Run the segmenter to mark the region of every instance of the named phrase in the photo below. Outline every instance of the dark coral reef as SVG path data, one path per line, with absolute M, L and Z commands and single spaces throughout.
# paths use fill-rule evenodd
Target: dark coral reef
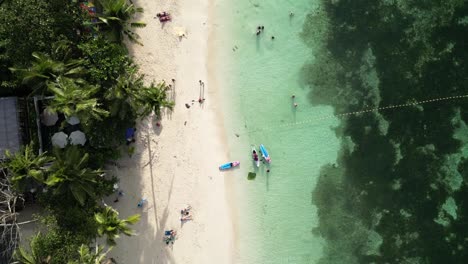
M 344 117 L 336 133 L 343 140 L 338 164 L 324 166 L 316 188 L 312 193 L 312 201 L 318 208 L 320 223 L 314 232 L 325 238 L 327 243 L 321 263 L 468 263 L 468 99 L 464 98 L 417 104 L 423 100 L 468 94 L 468 1 L 457 0 L 322 0 L 321 8 L 313 11 L 307 18 L 302 35 L 304 42 L 311 46 L 314 58 L 310 64 L 303 66 L 303 83 L 310 87 L 310 99 L 313 104 L 324 104 L 333 106 L 337 114 L 401 104 L 416 103 L 406 107 L 388 109 Z

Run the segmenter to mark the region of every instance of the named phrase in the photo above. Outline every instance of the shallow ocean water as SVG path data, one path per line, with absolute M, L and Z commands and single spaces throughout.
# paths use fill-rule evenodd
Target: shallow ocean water
M 322 165 L 336 162 L 339 142 L 333 129 L 338 125 L 338 119 L 334 118 L 332 108 L 328 106 L 312 106 L 308 99 L 310 89 L 301 84 L 301 70 L 304 64 L 313 60 L 311 50 L 303 42 L 300 36 L 306 15 L 317 7 L 311 0 L 284 1 L 257 1 L 241 0 L 216 2 L 215 32 L 217 36 L 215 45 L 220 49 L 217 55 L 217 79 L 223 90 L 223 98 L 226 102 L 224 118 L 228 136 L 228 153 L 231 159 L 241 161 L 241 168 L 225 173 L 234 183 L 234 216 L 238 222 L 236 233 L 239 250 L 236 254 L 236 263 L 314 263 L 321 257 L 324 243 L 320 236 L 314 235 L 313 230 L 318 224 L 317 209 L 312 203 L 312 194 Z M 251 145 L 265 144 L 273 160 L 270 166 L 263 164 L 257 170 L 251 159 Z M 247 181 L 247 172 L 257 172 L 256 180 Z M 255 33 L 259 25 L 265 26 L 259 37 Z M 315 120 L 323 116 L 327 117 L 321 120 Z M 298 103 L 297 109 L 292 103 Z
M 466 77 L 466 40 L 468 6 L 465 1 L 427 2 L 424 6 L 408 1 L 270 1 L 242 1 L 219 1 L 216 23 L 218 55 L 217 72 L 225 101 L 225 121 L 228 138 L 227 152 L 232 160 L 242 160 L 241 168 L 224 174 L 232 188 L 233 217 L 237 220 L 237 263 L 466 263 L 468 246 L 466 223 L 468 208 L 466 201 L 468 169 L 466 126 L 468 119 Z M 272 157 L 271 172 L 267 174 L 265 166 L 258 170 L 255 181 L 246 181 L 247 172 L 254 170 L 250 156 L 250 144 L 265 144 Z M 257 37 L 255 32 L 260 24 L 266 29 Z M 297 108 L 293 108 L 292 94 L 296 95 Z

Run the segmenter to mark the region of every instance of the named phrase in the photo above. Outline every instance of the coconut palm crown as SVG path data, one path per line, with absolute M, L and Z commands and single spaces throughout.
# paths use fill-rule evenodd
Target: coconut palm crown
M 124 35 L 128 37 L 131 41 L 141 44 L 138 40 L 139 36 L 130 29 L 133 28 L 139 28 L 147 26 L 142 22 L 129 22 L 134 18 L 137 13 L 142 13 L 144 9 L 135 7 L 133 4 L 127 2 L 127 0 L 99 0 L 98 3 L 102 8 L 102 14 L 98 15 L 98 19 L 103 23 L 110 29 L 112 37 L 114 41 L 122 41 Z
M 133 215 L 125 219 L 119 219 L 119 214 L 116 210 L 111 207 L 106 206 L 103 211 L 95 214 L 95 219 L 98 224 L 98 232 L 99 236 L 107 236 L 107 244 L 112 246 L 116 244 L 115 239 L 119 237 L 121 232 L 122 233 L 128 236 L 132 236 L 134 234 L 132 229 L 127 225 L 137 223 L 140 219 L 140 215 L 138 214 Z

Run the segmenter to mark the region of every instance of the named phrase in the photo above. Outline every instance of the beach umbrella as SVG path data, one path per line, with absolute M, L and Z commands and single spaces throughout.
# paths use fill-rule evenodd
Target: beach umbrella
M 174 30 L 175 34 L 179 37 L 183 37 L 187 35 L 186 29 L 182 27 L 175 27 Z
M 58 120 L 58 116 L 56 112 L 50 111 L 46 109 L 46 111 L 45 109 L 41 115 L 41 119 L 42 123 L 46 126 L 51 126 L 55 125 Z
M 53 135 L 51 140 L 53 145 L 59 147 L 59 148 L 63 148 L 67 145 L 68 141 L 67 140 L 68 136 L 63 132 L 58 132 Z
M 84 133 L 81 131 L 77 130 L 77 131 L 72 132 L 69 137 L 70 137 L 70 141 L 72 145 L 84 145 L 86 141 L 86 137 Z
M 71 125 L 76 125 L 80 123 L 80 120 L 75 116 L 70 116 L 72 117 L 68 118 L 67 122 Z

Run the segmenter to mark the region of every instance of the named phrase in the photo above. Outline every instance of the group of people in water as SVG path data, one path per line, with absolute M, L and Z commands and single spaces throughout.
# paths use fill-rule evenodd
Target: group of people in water
M 259 36 L 264 30 L 266 28 L 262 25 L 257 27 L 256 35 Z M 271 39 L 273 40 L 276 38 L 273 36 L 271 36 Z
M 258 26 L 257 29 L 256 34 L 257 36 L 261 34 L 263 32 L 264 28 L 264 26 Z
M 258 36 L 263 32 L 265 27 L 262 25 L 258 26 L 257 25 L 256 35 Z M 294 15 L 294 13 L 290 11 L 289 14 L 290 20 Z M 273 40 L 276 38 L 273 36 L 271 36 L 271 39 Z

